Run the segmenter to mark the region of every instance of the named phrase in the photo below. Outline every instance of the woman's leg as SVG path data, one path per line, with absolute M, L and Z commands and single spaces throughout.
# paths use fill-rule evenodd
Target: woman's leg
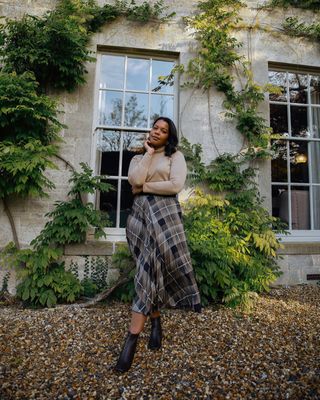
M 143 314 L 132 311 L 131 323 L 130 326 L 129 331 L 133 334 L 137 334 L 141 332 L 143 330 L 147 317 L 144 315 Z
M 117 363 L 114 369 L 119 372 L 125 372 L 129 370 L 132 364 L 134 357 L 138 339 L 140 333 L 143 329 L 147 318 L 145 315 L 136 312 L 132 312 L 131 322 L 127 336 L 120 355 Z
M 151 326 L 151 331 L 148 346 L 149 349 L 153 350 L 157 350 L 161 348 L 162 340 L 162 331 L 160 315 L 160 310 L 159 312 L 158 310 L 150 314 Z

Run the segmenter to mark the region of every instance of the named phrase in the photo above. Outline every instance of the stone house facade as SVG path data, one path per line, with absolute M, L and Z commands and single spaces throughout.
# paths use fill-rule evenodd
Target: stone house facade
M 109 195 L 101 194 L 88 198 L 98 207 L 109 212 L 114 227 L 107 229 L 107 239 L 96 241 L 89 235 L 85 244 L 65 247 L 65 258 L 67 263 L 80 266 L 100 262 L 113 252 L 117 242 L 124 240 L 124 227 L 131 197 L 126 176 L 130 156 L 141 142 L 155 116 L 165 114 L 173 118 L 180 132 L 192 143 L 201 143 L 203 150 L 204 161 L 209 162 L 219 154 L 239 152 L 243 145 L 243 139 L 232 122 L 225 119 L 222 94 L 212 89 L 208 95 L 199 90 L 181 88 L 184 77 L 176 77 L 174 85 L 158 91 L 153 90 L 159 75 L 166 75 L 175 64 L 186 64 L 195 53 L 196 42 L 183 23 L 182 17 L 193 14 L 197 2 L 186 0 L 166 1 L 168 12 L 175 11 L 176 15 L 167 22 L 159 25 L 151 22 L 143 25 L 121 19 L 108 24 L 92 38 L 90 47 L 97 61 L 87 64 L 87 83 L 72 93 L 63 93 L 58 97 L 63 113 L 61 119 L 68 128 L 61 133 L 65 142 L 61 149 L 61 155 L 77 168 L 80 162 L 87 162 L 96 173 L 108 175 L 116 191 Z M 257 163 L 259 188 L 267 208 L 286 222 L 291 234 L 283 239 L 285 247 L 281 252 L 283 257 L 279 262 L 284 273 L 277 283 L 290 285 L 313 281 L 320 272 L 320 174 L 319 170 L 320 144 L 320 74 L 319 49 L 316 43 L 281 35 L 277 37 L 266 28 L 280 29 L 281 23 L 293 10 L 278 9 L 271 13 L 258 9 L 258 1 L 246 0 L 247 6 L 241 12 L 244 22 L 252 26 L 259 22 L 264 29 L 242 29 L 234 34 L 244 44 L 240 51 L 251 60 L 254 78 L 260 85 L 269 82 L 285 88 L 286 95 L 266 97 L 260 111 L 278 133 L 284 134 L 289 139 L 281 141 L 282 153 L 277 159 Z M 53 208 L 54 200 L 65 200 L 70 172 L 64 162 L 58 161 L 59 170 L 46 172 L 56 185 L 48 199 L 11 199 L 10 206 L 21 245 L 26 248 L 30 242 L 43 228 L 45 221 L 44 215 Z M 0 0 L 0 15 L 17 19 L 25 13 L 39 15 L 55 6 L 55 0 Z M 0 203 L 0 248 L 12 240 L 12 232 L 2 205 Z M 302 12 L 306 21 L 312 21 L 314 16 L 312 12 Z

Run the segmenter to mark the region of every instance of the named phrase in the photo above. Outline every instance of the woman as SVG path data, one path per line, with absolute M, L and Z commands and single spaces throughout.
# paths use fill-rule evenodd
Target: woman
M 116 371 L 125 372 L 131 367 L 139 334 L 143 329 L 148 315 L 151 320 L 151 332 L 148 347 L 153 350 L 161 348 L 162 332 L 160 318 L 160 308 L 166 307 L 185 308 L 192 309 L 197 312 L 201 312 L 200 297 L 194 275 L 181 218 L 181 211 L 177 196 L 184 186 L 187 172 L 186 162 L 182 153 L 176 149 L 178 142 L 177 130 L 174 124 L 169 118 L 159 117 L 154 123 L 149 135 L 144 144 L 145 154 L 136 156 L 132 159 L 129 167 L 128 178 L 135 196 L 131 213 L 128 218 L 126 231 L 128 244 L 137 266 L 135 281 L 136 296 L 132 306 L 132 316 L 128 334 L 118 361 L 115 367 Z

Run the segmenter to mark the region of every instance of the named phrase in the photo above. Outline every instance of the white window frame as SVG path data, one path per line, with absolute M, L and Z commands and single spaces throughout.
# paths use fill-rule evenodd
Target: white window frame
M 312 122 L 312 108 L 320 108 L 320 104 L 314 104 L 311 102 L 310 87 L 310 75 L 318 75 L 320 78 L 320 70 L 312 69 L 298 69 L 291 66 L 274 66 L 273 64 L 269 64 L 269 72 L 295 73 L 308 76 L 308 84 L 307 103 L 290 103 L 289 96 L 286 101 L 271 101 L 270 99 L 268 105 L 273 104 L 282 105 L 287 107 L 288 125 L 289 136 L 278 139 L 290 142 L 308 141 L 308 149 L 310 148 L 309 144 L 318 142 L 320 144 L 320 138 L 304 138 L 293 136 L 291 136 L 291 111 L 290 106 L 304 107 L 307 108 L 308 118 L 308 130 L 313 131 Z M 291 186 L 301 186 L 309 188 L 310 220 L 310 225 L 313 226 L 314 220 L 313 210 L 314 210 L 312 191 L 315 186 L 320 187 L 320 183 L 312 183 L 312 172 L 311 168 L 312 162 L 312 158 L 309 163 L 309 183 L 303 183 L 291 182 L 291 177 L 289 173 L 287 182 L 275 182 L 271 181 L 271 186 L 288 186 L 288 204 L 289 226 L 291 225 L 292 221 L 291 192 Z M 277 237 L 284 243 L 316 243 L 320 242 L 320 230 L 311 229 L 309 230 L 299 230 L 287 229 L 289 235 L 283 234 L 277 234 Z M 287 78 L 287 93 L 289 93 L 289 82 Z M 309 158 L 312 152 L 308 151 L 308 156 Z M 287 157 L 287 163 L 289 163 L 289 157 Z
M 150 60 L 154 59 L 162 61 L 170 61 L 179 64 L 179 53 L 169 52 L 148 51 L 141 49 L 134 49 L 133 51 L 129 49 L 122 49 L 105 46 L 98 50 L 96 60 L 96 71 L 94 93 L 94 107 L 92 131 L 91 160 L 90 165 L 95 174 L 100 174 L 100 165 L 97 148 L 97 131 L 100 129 L 111 130 L 122 132 L 148 132 L 151 128 L 133 128 L 122 126 L 105 126 L 99 125 L 99 109 L 100 87 L 100 80 L 101 60 L 103 55 L 108 55 L 123 56 L 127 59 L 131 57 Z M 99 240 L 116 242 L 125 240 L 125 228 L 117 227 L 106 227 L 104 230 L 107 236 Z M 173 94 L 172 92 L 174 106 L 173 111 L 173 120 L 178 128 L 179 95 L 178 97 L 179 78 L 178 74 L 175 74 L 174 81 Z M 120 152 L 120 158 L 119 162 L 120 168 L 118 176 L 108 176 L 108 179 L 112 179 L 116 181 L 128 179 L 122 176 L 122 152 Z M 87 199 L 94 204 L 96 209 L 99 209 L 99 196 L 92 194 Z M 120 203 L 121 190 L 117 192 L 117 205 Z M 147 127 L 149 126 L 150 108 L 150 100 L 149 105 Z M 117 206 L 117 224 L 120 218 Z M 148 90 L 148 96 L 152 93 L 150 86 Z M 141 91 L 129 90 L 132 92 L 141 93 Z M 125 76 L 126 74 L 127 62 L 125 62 Z M 121 134 L 121 145 L 121 149 L 123 137 Z M 124 97 L 126 91 L 122 90 Z M 124 110 L 122 113 L 122 122 L 123 118 Z

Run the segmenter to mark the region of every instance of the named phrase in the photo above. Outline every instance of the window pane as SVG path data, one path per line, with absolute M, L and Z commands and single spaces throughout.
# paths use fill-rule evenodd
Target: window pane
M 109 218 L 111 222 L 111 226 L 114 227 L 116 226 L 116 221 L 117 199 L 117 194 L 118 182 L 117 180 L 113 180 L 109 179 L 111 180 L 104 180 L 103 182 L 109 183 L 113 186 L 115 190 L 110 191 L 106 193 L 101 191 L 100 196 L 100 210 L 107 212 L 109 216 Z
M 127 218 L 130 212 L 132 206 L 133 198 L 131 187 L 127 180 L 122 180 L 121 183 L 121 196 L 120 217 L 120 227 L 125 227 L 126 225 Z
M 289 216 L 288 209 L 289 211 L 288 200 L 288 187 L 284 185 L 282 186 L 272 186 L 272 214 L 274 217 L 278 217 L 280 218 L 282 222 L 286 223 L 286 228 L 289 228 Z
M 173 120 L 173 96 L 165 95 L 157 95 L 155 94 L 151 96 L 151 101 L 150 122 L 150 126 L 152 126 L 154 120 L 159 117 L 162 116 L 168 117 Z
M 292 230 L 305 230 L 310 229 L 310 217 L 309 194 L 309 187 L 292 187 L 291 194 L 291 202 L 292 224 Z
M 151 90 L 156 92 L 169 93 L 173 93 L 173 81 L 168 85 L 161 85 L 159 82 L 159 78 L 160 76 L 164 77 L 169 75 L 174 66 L 174 62 L 162 61 L 157 60 L 153 60 L 152 63 L 152 75 Z
M 313 213 L 314 225 L 314 229 L 320 229 L 320 206 L 319 208 L 320 200 L 320 187 L 318 186 L 313 186 Z
M 292 106 L 290 107 L 291 115 L 291 136 L 307 137 L 309 136 L 308 125 L 308 118 L 307 107 Z
M 124 67 L 125 57 L 121 56 L 107 55 L 103 55 L 101 58 L 100 89 L 101 88 L 123 89 L 124 83 Z
M 140 59 L 128 58 L 127 65 L 127 75 L 126 90 L 135 90 L 148 91 L 150 60 Z
M 288 136 L 289 128 L 288 130 L 288 125 L 287 106 L 285 105 L 280 105 L 270 104 L 270 125 L 273 129 L 273 132 L 277 134 L 286 135 Z
M 312 135 L 310 135 L 310 136 L 318 138 L 320 137 L 320 108 L 312 107 L 311 106 L 312 122 Z
M 303 141 L 290 141 L 290 164 L 291 178 L 291 182 L 307 183 L 309 182 L 308 161 L 309 158 L 308 153 L 308 147 L 307 142 Z
M 311 76 L 310 79 L 310 85 L 311 103 L 314 104 L 320 104 L 320 76 Z
M 128 174 L 129 165 L 131 160 L 135 155 L 143 153 L 144 149 L 144 143 L 146 135 L 145 133 L 125 132 L 123 135 L 123 149 L 122 172 L 122 176 L 127 176 Z
M 315 183 L 320 183 L 320 143 L 318 142 L 312 142 L 308 145 L 311 147 L 309 147 L 311 155 L 312 165 L 311 164 L 312 178 L 312 182 Z M 320 210 L 320 203 L 318 203 L 318 206 Z
M 99 125 L 117 126 L 121 126 L 122 104 L 122 93 L 115 92 L 109 91 L 100 91 L 99 112 Z
M 287 153 L 288 141 L 282 140 L 275 140 L 272 144 L 272 148 L 274 149 L 275 153 L 271 162 L 272 170 L 272 181 L 275 182 L 286 182 L 288 181 L 287 170 Z
M 100 175 L 107 175 L 118 176 L 119 174 L 120 135 L 119 132 L 98 130 L 97 135 L 97 149 L 102 152 L 101 157 L 101 164 Z
M 147 128 L 148 99 L 148 94 L 126 93 L 125 108 L 125 126 L 132 127 L 136 127 Z
M 287 101 L 286 88 L 286 73 L 284 72 L 280 72 L 270 71 L 269 74 L 269 82 L 274 85 L 279 87 L 280 88 L 282 93 L 280 94 L 274 94 L 270 93 L 268 98 L 272 101 L 280 101 L 285 102 Z
M 290 101 L 292 103 L 301 103 L 306 104 L 308 100 L 307 99 L 307 93 L 308 77 L 309 76 L 295 73 L 289 73 L 288 76 L 289 85 Z

